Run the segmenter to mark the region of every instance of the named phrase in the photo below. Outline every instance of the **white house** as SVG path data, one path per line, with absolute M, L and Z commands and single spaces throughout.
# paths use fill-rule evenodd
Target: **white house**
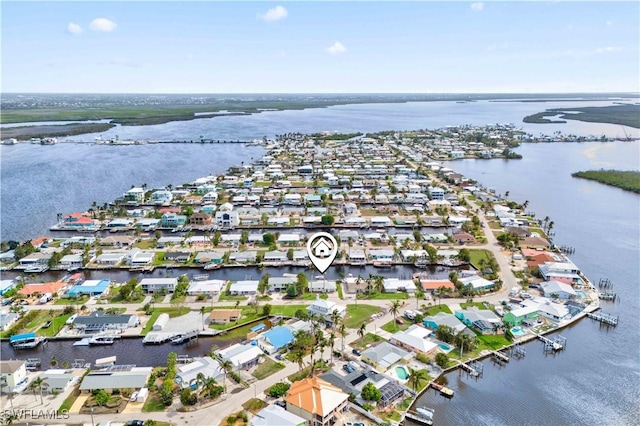
M 177 278 L 144 278 L 139 282 L 144 292 L 150 293 L 154 293 L 164 289 L 168 292 L 172 292 L 174 291 L 178 281 Z
M 252 295 L 256 294 L 258 289 L 259 281 L 255 280 L 243 280 L 232 283 L 229 287 L 229 293 L 232 295 Z
M 555 294 L 560 299 L 568 299 L 575 298 L 577 294 L 571 285 L 562 282 L 556 281 L 547 281 L 540 283 L 540 286 L 543 291 L 545 297 L 552 298 Z
M 233 205 L 229 203 L 225 203 L 215 212 L 215 220 L 217 225 L 222 228 L 231 229 L 236 228 L 239 224 L 239 216 L 238 211 L 233 210 Z
M 339 305 L 334 302 L 317 297 L 312 304 L 307 307 L 307 312 L 310 314 L 314 314 L 324 318 L 325 322 L 329 324 L 332 322 L 331 319 L 332 312 L 337 312 L 342 318 L 346 313 L 346 307 Z
M 243 368 L 248 368 L 258 363 L 259 357 L 263 355 L 263 351 L 257 346 L 249 344 L 243 344 L 237 343 L 225 349 L 218 351 L 219 356 L 224 360 L 229 360 L 233 366 L 233 370 L 237 370 Z
M 406 292 L 412 295 L 416 290 L 416 286 L 413 280 L 400 279 L 394 278 L 385 278 L 383 281 L 384 293 L 394 293 L 399 291 Z

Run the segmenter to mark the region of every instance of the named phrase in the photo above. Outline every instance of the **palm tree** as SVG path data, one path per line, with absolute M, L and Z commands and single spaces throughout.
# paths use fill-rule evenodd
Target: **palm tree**
M 330 315 L 330 317 L 332 324 L 332 330 L 335 331 L 337 326 L 339 325 L 341 318 L 340 314 L 337 310 L 333 310 Z
M 224 359 L 226 360 L 219 359 L 219 363 L 224 372 L 223 386 L 225 389 L 225 393 L 226 391 L 226 387 L 227 373 L 231 370 L 233 366 L 230 360 L 228 359 Z
M 299 367 L 299 371 L 302 371 L 303 367 L 304 359 L 306 354 L 304 350 L 300 348 L 293 351 L 289 353 L 288 358 L 293 362 L 297 363 Z
M 205 307 L 203 306 L 201 306 L 200 310 L 202 321 L 202 327 L 203 331 L 205 330 L 204 321 Z
M 408 381 L 413 389 L 417 391 L 421 381 L 425 380 L 426 378 L 425 371 L 423 370 L 415 370 L 409 367 L 408 370 L 409 370 Z
M 35 394 L 36 390 L 39 390 L 41 400 L 41 404 L 43 404 L 42 386 L 45 380 L 40 377 L 37 377 L 37 378 L 33 380 L 29 386 L 29 387 L 34 393 L 34 397 L 36 396 Z
M 396 330 L 397 330 L 397 317 L 399 313 L 400 307 L 405 303 L 403 302 L 401 303 L 400 301 L 396 299 L 391 304 L 390 308 L 390 312 L 392 313 Z
M 362 323 L 357 332 L 359 337 L 362 339 L 364 337 L 366 329 L 366 324 L 364 323 Z
M 348 334 L 344 323 L 341 323 L 339 328 L 338 331 L 342 339 L 342 345 L 341 343 L 342 349 L 341 347 L 343 354 L 344 352 L 344 339 L 347 335 Z
M 335 331 L 334 329 L 330 334 L 329 336 L 328 343 L 329 343 L 331 352 L 330 353 L 330 365 L 334 364 L 333 363 L 333 356 L 335 340 L 336 336 Z

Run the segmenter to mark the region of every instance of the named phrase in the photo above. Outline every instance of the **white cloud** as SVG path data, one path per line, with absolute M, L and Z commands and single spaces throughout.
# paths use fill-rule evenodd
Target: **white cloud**
M 348 50 L 347 49 L 341 42 L 337 41 L 333 44 L 333 45 L 325 49 L 328 53 L 332 55 L 336 55 L 344 53 Z
M 471 4 L 471 9 L 475 11 L 482 11 L 484 7 L 484 3 L 482 2 L 476 2 Z
M 608 46 L 604 47 L 598 48 L 596 50 L 596 53 L 601 54 L 606 53 L 619 52 L 623 49 L 621 47 L 617 46 Z
M 117 25 L 116 23 L 108 19 L 104 18 L 96 18 L 90 23 L 89 28 L 94 31 L 103 32 L 110 32 L 116 29 Z
M 265 13 L 261 15 L 259 15 L 259 19 L 263 20 L 267 22 L 272 22 L 277 21 L 283 19 L 287 17 L 288 13 L 287 9 L 279 5 L 274 8 L 270 9 Z
M 71 33 L 72 34 L 81 34 L 83 31 L 82 27 L 76 23 L 70 22 L 67 27 L 67 32 Z
M 607 20 L 606 23 L 607 26 L 609 26 L 613 25 L 613 22 L 611 20 Z

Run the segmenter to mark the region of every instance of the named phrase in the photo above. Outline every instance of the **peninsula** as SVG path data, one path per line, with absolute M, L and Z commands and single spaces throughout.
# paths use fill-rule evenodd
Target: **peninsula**
M 596 181 L 608 185 L 620 188 L 631 192 L 640 193 L 640 171 L 629 171 L 607 170 L 601 169 L 603 170 L 595 170 L 583 171 L 572 173 L 573 177 L 581 178 Z

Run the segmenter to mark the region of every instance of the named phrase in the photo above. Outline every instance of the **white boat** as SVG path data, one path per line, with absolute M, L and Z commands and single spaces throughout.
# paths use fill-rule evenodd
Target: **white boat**
M 97 359 L 96 359 L 95 363 L 95 367 L 98 368 L 104 368 L 109 367 L 114 365 L 116 361 L 116 356 L 110 356 L 112 357 L 108 357 Z
M 42 337 L 38 337 L 33 333 L 26 333 L 24 334 L 15 335 L 10 337 L 10 345 L 15 349 L 32 349 L 37 347 L 41 343 L 46 342 L 46 339 Z
M 435 410 L 427 407 L 416 407 L 416 412 L 426 419 L 429 420 L 433 420 L 433 415 Z
M 89 346 L 90 344 L 90 339 L 88 338 L 84 338 L 80 340 L 73 343 L 73 346 Z
M 90 345 L 110 345 L 114 343 L 114 337 L 112 336 L 95 336 L 90 339 L 89 342 Z
M 219 269 L 223 266 L 220 264 L 213 263 L 209 263 L 204 266 L 205 271 L 206 270 L 212 270 Z

